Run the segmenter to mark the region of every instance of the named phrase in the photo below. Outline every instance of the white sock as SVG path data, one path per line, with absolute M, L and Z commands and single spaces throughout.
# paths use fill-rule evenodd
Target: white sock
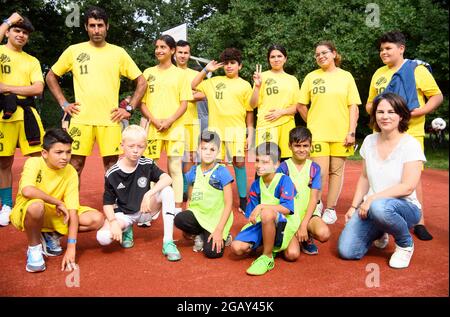
M 165 243 L 173 240 L 173 226 L 175 214 L 175 203 L 174 192 L 171 186 L 163 188 L 158 196 L 161 201 L 162 207 L 162 212 L 164 229 L 164 233 L 163 242 Z

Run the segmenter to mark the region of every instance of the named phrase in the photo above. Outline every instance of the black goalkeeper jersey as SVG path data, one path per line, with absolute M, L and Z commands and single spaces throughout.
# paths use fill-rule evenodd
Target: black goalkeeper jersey
M 112 205 L 116 204 L 115 212 L 122 212 L 126 214 L 132 214 L 140 211 L 140 207 L 145 193 L 150 189 L 150 183 L 155 182 L 156 183 L 164 172 L 150 159 L 142 157 L 138 160 L 136 168 L 133 172 L 129 173 L 125 172 L 120 168 L 118 163 L 114 164 L 106 173 L 105 178 L 105 188 L 103 198 L 103 205 Z

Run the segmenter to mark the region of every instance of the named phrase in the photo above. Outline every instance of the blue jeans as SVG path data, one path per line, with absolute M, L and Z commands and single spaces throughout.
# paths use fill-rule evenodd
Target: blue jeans
M 339 238 L 338 245 L 338 251 L 341 258 L 346 259 L 361 259 L 367 252 L 374 241 L 382 236 L 385 232 L 393 236 L 397 245 L 401 247 L 409 247 L 413 245 L 413 240 L 409 230 L 411 228 L 419 222 L 421 215 L 421 210 L 415 205 L 403 199 L 391 198 L 379 199 L 373 201 L 369 209 L 367 219 L 362 220 L 356 210 L 353 215 L 344 228 Z
M 208 127 L 208 108 L 207 101 L 205 100 L 201 100 L 196 102 L 197 105 L 198 117 L 200 121 L 200 132 L 201 132 Z

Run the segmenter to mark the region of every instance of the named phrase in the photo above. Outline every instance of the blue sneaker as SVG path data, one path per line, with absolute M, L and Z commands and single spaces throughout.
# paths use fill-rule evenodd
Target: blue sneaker
M 41 235 L 41 241 L 43 250 L 43 254 L 47 256 L 58 256 L 62 254 L 63 252 L 62 248 L 60 244 L 60 240 L 62 236 L 57 232 L 42 232 Z
M 171 241 L 163 243 L 162 253 L 166 256 L 169 261 L 177 261 L 181 259 L 181 256 L 176 246 L 173 241 Z
M 311 255 L 317 255 L 318 253 L 318 248 L 315 244 L 313 238 L 310 237 L 308 240 L 301 243 L 301 251 L 306 254 Z
M 31 272 L 40 272 L 45 270 L 46 269 L 45 262 L 43 256 L 43 252 L 42 245 L 40 244 L 38 245 L 33 247 L 29 246 L 27 252 L 27 258 L 26 271 Z

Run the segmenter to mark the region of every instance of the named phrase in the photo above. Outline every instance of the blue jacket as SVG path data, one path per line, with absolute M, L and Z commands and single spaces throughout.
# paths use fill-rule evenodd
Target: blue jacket
M 406 59 L 404 63 L 400 69 L 392 76 L 391 80 L 386 88 L 384 92 L 391 92 L 399 95 L 405 99 L 408 107 L 410 111 L 411 111 L 420 106 L 417 96 L 415 76 L 414 75 L 415 68 L 419 65 L 424 65 L 431 71 L 430 65 L 422 61 L 418 60 L 412 60 Z

